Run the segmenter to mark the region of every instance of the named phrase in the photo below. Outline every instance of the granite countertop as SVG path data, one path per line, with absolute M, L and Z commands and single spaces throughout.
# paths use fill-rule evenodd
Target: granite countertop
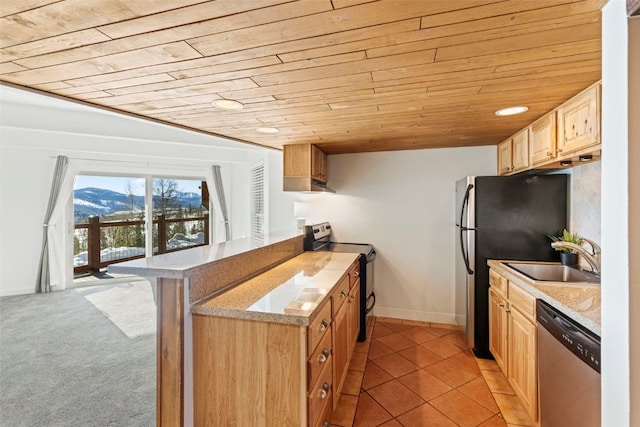
M 108 269 L 109 272 L 125 274 L 133 274 L 145 277 L 158 277 L 178 279 L 186 278 L 196 269 L 205 264 L 227 258 L 259 248 L 277 243 L 304 235 L 303 230 L 296 229 L 270 233 L 264 236 L 262 242 L 258 243 L 251 238 L 243 238 L 220 243 L 183 250 L 110 265 Z
M 360 254 L 329 252 L 303 252 L 303 253 L 268 270 L 230 289 L 191 306 L 192 313 L 198 314 L 302 325 L 308 325 L 315 312 L 323 305 L 334 287 Z
M 488 260 L 488 266 L 538 299 L 541 299 L 570 317 L 580 324 L 601 337 L 601 289 L 599 285 L 584 285 L 574 284 L 568 285 L 562 282 L 544 282 L 536 281 L 509 267 L 503 263 L 514 261 Z

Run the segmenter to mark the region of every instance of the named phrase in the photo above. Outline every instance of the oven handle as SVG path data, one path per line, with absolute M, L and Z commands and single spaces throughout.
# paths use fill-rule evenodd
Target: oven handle
M 366 307 L 365 312 L 367 314 L 372 310 L 375 305 L 376 299 L 375 293 L 373 292 L 372 292 L 367 299 L 365 306 Z M 369 301 L 372 300 L 373 300 L 371 304 L 372 305 L 369 305 Z

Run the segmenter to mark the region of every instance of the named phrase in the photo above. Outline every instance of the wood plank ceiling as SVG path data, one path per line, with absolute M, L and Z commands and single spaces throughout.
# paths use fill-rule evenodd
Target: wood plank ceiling
M 328 153 L 360 152 L 496 144 L 601 78 L 601 8 L 607 0 L 215 0 L 36 0 L 2 1 L 0 8 L 0 80 L 108 108 L 238 140 L 276 148 L 295 143 L 315 143 Z M 522 115 L 499 118 L 494 113 L 499 108 L 525 104 L 530 110 Z M 239 100 L 245 108 L 230 112 L 213 107 L 212 102 L 221 99 Z M 276 134 L 261 133 L 258 128 L 279 128 Z

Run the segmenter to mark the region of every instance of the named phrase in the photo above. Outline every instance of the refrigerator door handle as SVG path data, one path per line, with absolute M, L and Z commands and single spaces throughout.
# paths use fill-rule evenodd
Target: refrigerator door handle
M 466 269 L 468 274 L 474 274 L 474 271 L 470 267 L 468 252 L 468 247 L 465 251 L 464 241 L 464 237 L 463 233 L 470 231 L 475 231 L 475 228 L 469 228 L 464 226 L 463 223 L 465 208 L 468 204 L 470 195 L 470 191 L 474 188 L 473 184 L 469 184 L 466 190 L 465 194 L 461 208 L 460 217 L 460 244 L 462 256 L 465 264 Z

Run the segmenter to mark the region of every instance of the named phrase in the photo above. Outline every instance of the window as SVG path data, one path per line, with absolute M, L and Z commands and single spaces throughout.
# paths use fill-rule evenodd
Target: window
M 209 198 L 206 184 L 198 179 L 183 179 L 167 178 L 79 175 L 74 186 L 74 274 L 90 272 L 95 274 L 112 263 L 143 257 L 148 254 L 157 254 L 209 244 Z M 151 206 L 152 213 L 146 214 L 147 206 Z M 151 198 L 151 203 L 147 203 L 147 197 Z M 151 223 L 146 222 L 151 217 Z
M 250 169 L 250 226 L 251 238 L 256 247 L 263 245 L 264 241 L 265 214 L 264 199 L 264 166 L 262 163 Z

